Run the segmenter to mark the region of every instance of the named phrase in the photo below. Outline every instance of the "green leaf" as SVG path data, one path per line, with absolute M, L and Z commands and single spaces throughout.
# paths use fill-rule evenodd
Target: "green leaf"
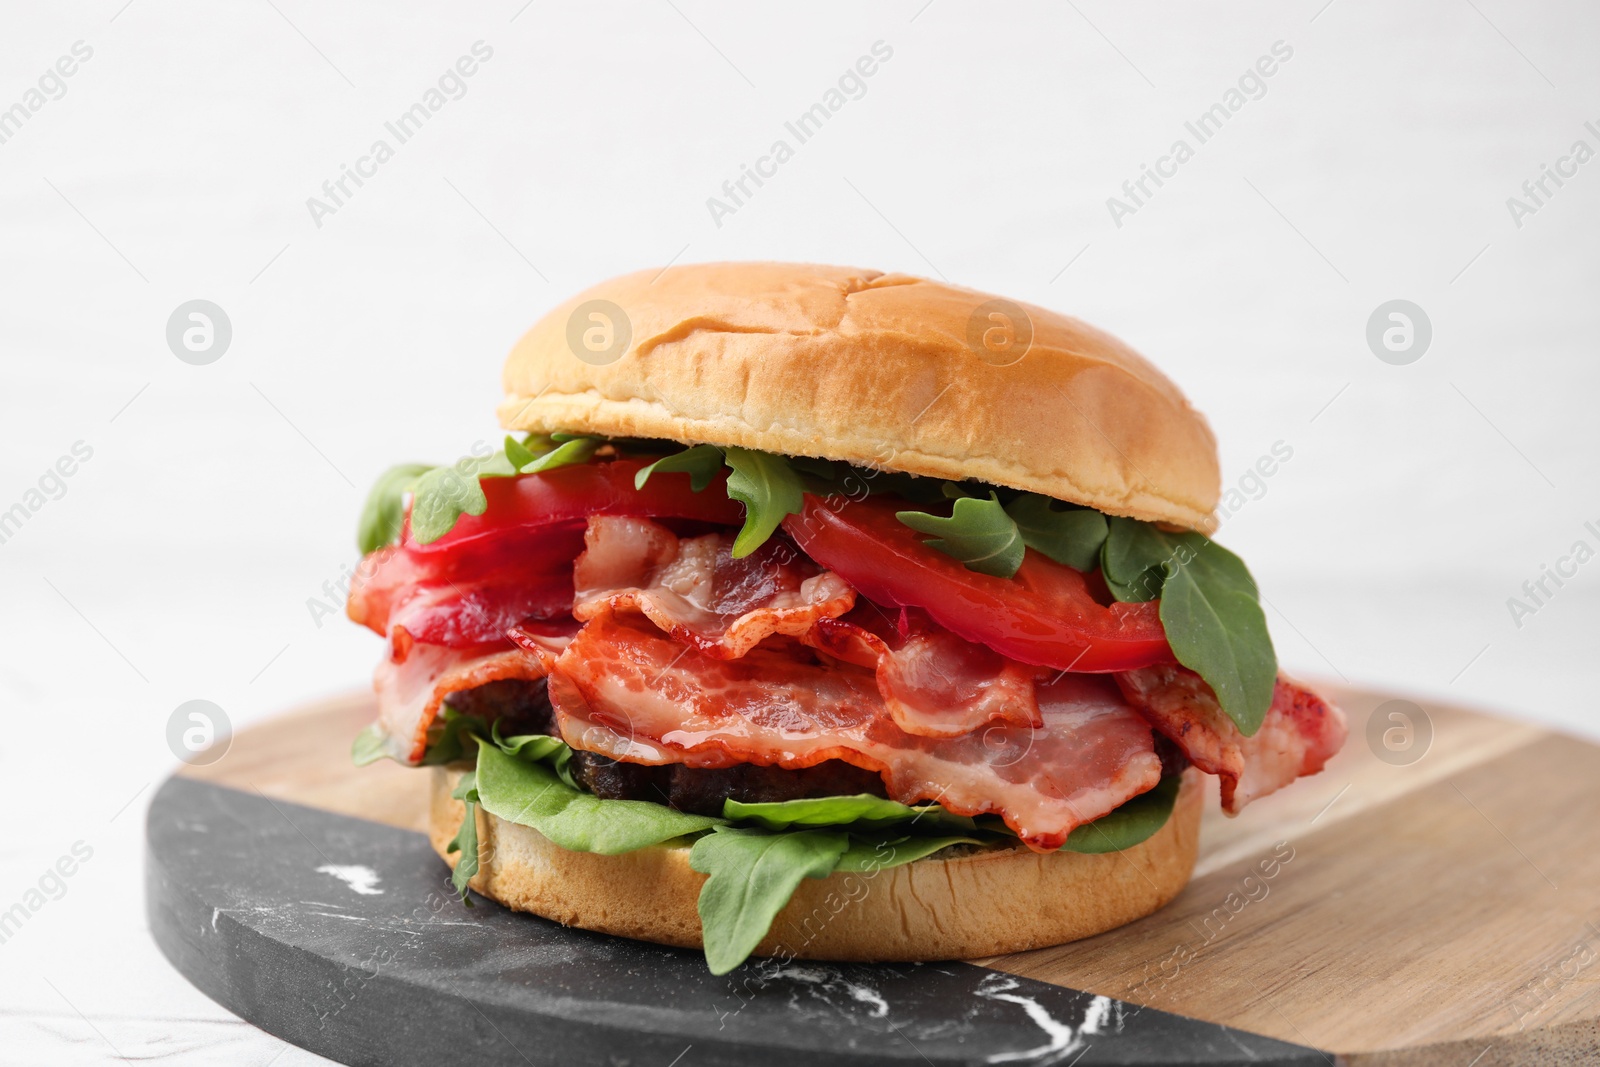
M 388 748 L 388 734 L 378 722 L 369 725 L 358 734 L 352 743 L 351 756 L 353 763 L 357 766 L 366 766 L 385 758 L 394 759 Z
M 642 489 L 653 473 L 688 472 L 692 491 L 702 492 L 724 467 L 724 451 L 716 446 L 703 444 L 691 447 L 658 460 L 639 470 L 635 477 L 635 489 Z
M 487 499 L 480 485 L 481 477 L 513 477 L 517 472 L 502 449 L 483 456 L 464 457 L 451 466 L 432 468 L 418 478 L 414 484 L 411 514 L 411 535 L 419 544 L 431 543 L 448 533 L 462 514 L 482 515 L 487 507 Z
M 1014 500 L 1005 510 L 1014 521 L 1024 543 L 1054 561 L 1081 571 L 1093 571 L 1099 566 L 1101 550 L 1109 532 L 1105 515 L 1092 509 L 1059 507 L 1054 499 L 1038 494 L 1026 493 Z
M 730 472 L 727 482 L 727 495 L 745 505 L 745 522 L 734 543 L 731 556 L 738 559 L 747 556 L 763 544 L 787 515 L 799 512 L 802 508 L 804 487 L 799 476 L 783 456 L 728 446 L 725 456 Z
M 587 462 L 594 453 L 605 441 L 603 437 L 563 435 L 551 436 L 552 448 L 518 465 L 517 470 L 522 474 L 540 473 L 566 466 Z M 532 455 L 528 448 L 523 447 L 519 452 Z
M 804 878 L 821 878 L 831 873 L 850 845 L 847 834 L 814 830 L 771 833 L 759 830 L 722 827 L 694 842 L 689 860 L 692 868 L 709 876 L 697 898 L 706 959 L 712 974 L 726 974 L 742 963 L 765 937 L 773 921 Z
M 926 829 L 941 827 L 973 828 L 972 820 L 951 814 L 936 804 L 912 806 L 869 794 L 796 799 L 786 801 L 747 803 L 725 798 L 723 815 L 727 820 L 752 822 L 766 829 L 779 830 L 794 827 L 835 827 L 857 829 L 906 824 L 917 824 Z
M 475 772 L 469 771 L 464 774 L 451 794 L 453 798 L 463 801 L 464 815 L 461 827 L 446 848 L 447 854 L 461 851 L 461 856 L 452 873 L 452 884 L 465 904 L 471 907 L 471 901 L 467 894 L 470 881 L 478 872 L 480 859 L 475 811 L 478 803 Z
M 527 447 L 526 443 L 517 441 L 513 436 L 507 435 L 503 446 L 505 454 L 510 465 L 520 470 L 524 465 L 532 463 L 539 457 Z M 524 441 L 533 439 L 531 434 Z
M 527 761 L 547 763 L 568 786 L 580 788 L 569 768 L 573 750 L 559 737 L 538 734 L 518 735 L 508 738 L 501 737 L 498 720 L 491 729 L 490 739 L 506 755 Z
M 1138 602 L 1152 600 L 1159 596 L 1166 577 L 1166 563 L 1176 560 L 1186 543 L 1183 538 L 1194 538 L 1202 535 L 1167 533 L 1150 524 L 1122 517 L 1108 517 L 1108 533 L 1101 554 L 1102 571 L 1110 591 L 1119 601 Z
M 518 735 L 508 738 L 500 738 L 497 733 L 493 740 L 503 753 L 511 757 L 531 762 L 544 762 L 566 750 L 571 751 L 562 739 L 546 735 Z
M 1272 702 L 1276 686 L 1277 661 L 1254 580 L 1240 558 L 1207 539 L 1191 559 L 1179 563 L 1163 587 L 1159 614 L 1176 658 L 1209 683 L 1223 709 L 1247 737 L 1257 733 Z
M 1171 775 L 1161 779 L 1156 787 L 1131 799 L 1099 819 L 1074 829 L 1062 847 L 1063 851 L 1094 854 L 1121 851 L 1143 842 L 1161 829 L 1170 817 L 1181 783 L 1181 775 Z
M 908 864 L 933 855 L 952 845 L 963 844 L 986 844 L 985 839 L 969 836 L 859 836 L 852 834 L 849 848 L 840 858 L 835 868 L 835 872 L 857 872 L 881 870 Z
M 855 469 L 843 462 L 808 456 L 787 457 L 791 466 L 803 475 L 816 479 L 831 486 L 842 481 Z
M 901 523 L 921 533 L 939 535 L 926 543 L 963 563 L 968 569 L 1003 578 L 1013 577 L 1023 561 L 1025 546 L 1016 524 L 1000 504 L 996 495 L 992 491 L 987 499 L 961 497 L 955 500 L 949 518 L 918 511 L 900 511 L 895 514 Z
M 1197 532 L 1170 533 L 1131 519 L 1112 518 L 1101 561 L 1109 589 L 1120 600 L 1148 600 L 1160 595 L 1160 618 L 1177 661 L 1199 674 L 1212 687 L 1222 708 L 1246 737 L 1256 733 L 1272 703 L 1278 664 L 1252 575 L 1238 557 Z
M 475 747 L 472 743 L 473 736 L 485 736 L 490 732 L 483 717 L 462 714 L 447 703 L 443 708 L 441 716 L 431 727 L 420 766 L 441 765 L 475 757 Z
M 410 490 L 417 479 L 431 469 L 428 465 L 411 463 L 393 466 L 379 476 L 369 493 L 362 510 L 358 525 L 358 547 L 364 556 L 399 540 L 404 520 L 404 494 Z
M 705 830 L 722 823 L 720 818 L 688 814 L 650 801 L 605 800 L 574 788 L 544 763 L 528 762 L 506 754 L 492 742 L 480 741 L 477 770 L 477 789 L 483 809 L 503 819 L 535 829 L 557 845 L 570 850 L 606 854 L 624 853 Z

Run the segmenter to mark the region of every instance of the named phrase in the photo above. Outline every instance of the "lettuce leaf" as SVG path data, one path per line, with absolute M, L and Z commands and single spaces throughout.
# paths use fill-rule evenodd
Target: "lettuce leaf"
M 605 800 L 571 786 L 546 764 L 509 756 L 491 741 L 480 739 L 476 777 L 479 800 L 485 810 L 507 821 L 535 829 L 558 846 L 574 851 L 612 855 L 628 852 L 703 831 L 724 822 L 719 818 L 689 814 L 651 801 Z

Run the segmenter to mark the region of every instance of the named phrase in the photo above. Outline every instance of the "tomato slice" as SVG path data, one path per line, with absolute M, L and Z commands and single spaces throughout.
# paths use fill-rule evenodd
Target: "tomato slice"
M 894 517 L 906 504 L 882 497 L 860 498 L 806 495 L 803 511 L 784 520 L 784 528 L 814 561 L 842 576 L 868 598 L 883 605 L 923 608 L 945 628 L 1021 662 L 1086 673 L 1115 672 L 1174 661 L 1154 602 L 1102 604 L 1095 598 L 1089 575 L 1054 562 L 1029 548 L 1015 578 L 1006 579 L 971 571 L 955 559 L 925 545 L 917 534 Z
M 744 506 L 728 498 L 723 473 L 701 493 L 692 491 L 687 473 L 654 474 L 642 489 L 634 489 L 635 474 L 647 463 L 639 460 L 619 459 L 570 465 L 542 473 L 480 481 L 489 505 L 481 516 L 461 515 L 449 533 L 432 543 L 417 544 L 406 530 L 406 548 L 423 555 L 454 555 L 486 537 L 498 541 L 518 533 L 571 521 L 583 522 L 590 515 L 599 514 L 678 518 L 738 526 L 744 522 Z
M 352 584 L 347 612 L 353 620 L 403 644 L 393 628 L 402 628 L 409 640 L 455 648 L 474 648 L 504 644 L 509 630 L 525 619 L 568 618 L 573 602 L 572 564 L 584 546 L 583 533 L 589 514 L 618 514 L 730 525 L 743 523 L 743 508 L 715 484 L 698 494 L 691 490 L 688 474 L 672 473 L 653 476 L 642 491 L 634 488 L 634 476 L 643 464 L 631 459 L 570 466 L 543 473 L 482 480 L 488 506 L 482 516 L 463 515 L 448 535 L 428 544 L 417 544 L 407 531 L 402 543 L 367 556 Z

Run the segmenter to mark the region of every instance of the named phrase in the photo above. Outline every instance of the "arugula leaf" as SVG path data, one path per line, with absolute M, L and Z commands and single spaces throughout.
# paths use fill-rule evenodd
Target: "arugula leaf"
M 441 717 L 430 729 L 423 757 L 420 761 L 421 766 L 440 765 L 475 757 L 475 747 L 471 743 L 474 736 L 488 734 L 488 728 L 482 716 L 463 715 L 447 703 L 443 708 Z
M 926 827 L 956 827 L 969 830 L 974 828 L 973 820 L 951 814 L 936 804 L 911 806 L 869 794 L 858 795 L 795 799 L 786 801 L 745 803 L 731 799 L 724 799 L 723 817 L 731 821 L 748 821 L 770 830 L 780 830 L 795 827 L 847 827 L 854 829 L 910 823 Z
M 429 465 L 412 463 L 392 466 L 377 479 L 369 493 L 362 510 L 358 524 L 358 546 L 363 556 L 395 542 L 399 539 L 404 520 L 404 494 L 410 491 L 416 480 L 431 469 Z
M 930 856 L 955 844 L 985 844 L 983 839 L 966 836 L 933 836 L 865 837 L 852 834 L 850 846 L 840 858 L 835 868 L 835 872 L 858 872 L 882 870 L 911 863 Z
M 1134 520 L 1113 517 L 1102 555 L 1102 565 L 1109 589 L 1120 600 L 1148 600 L 1160 595 L 1160 617 L 1177 661 L 1199 674 L 1212 687 L 1222 708 L 1246 737 L 1257 733 L 1273 700 L 1278 665 L 1255 582 L 1239 557 L 1197 532 L 1168 533 Z
M 374 722 L 362 730 L 353 741 L 351 751 L 352 762 L 357 766 L 366 766 L 385 758 L 394 758 L 387 747 L 388 735 L 379 723 Z
M 1242 561 L 1234 554 L 1207 540 L 1192 559 L 1180 564 L 1164 585 L 1159 614 L 1178 662 L 1196 671 L 1211 685 L 1223 709 L 1246 737 L 1257 733 L 1274 698 L 1278 665 L 1255 583 Z
M 657 473 L 683 472 L 689 474 L 692 492 L 702 492 L 723 468 L 724 464 L 723 450 L 716 446 L 703 444 L 693 446 L 658 460 L 639 470 L 635 477 L 635 489 L 642 489 L 652 474 Z
M 850 844 L 847 834 L 815 830 L 772 832 L 723 826 L 695 841 L 690 854 L 690 867 L 709 876 L 702 888 L 697 903 L 707 963 L 713 974 L 726 974 L 743 962 L 756 948 L 804 878 L 822 878 L 832 872 Z
M 419 544 L 431 543 L 448 533 L 462 514 L 482 515 L 487 508 L 487 499 L 480 485 L 480 478 L 514 476 L 517 472 L 503 449 L 481 456 L 464 457 L 451 466 L 431 468 L 414 482 L 411 515 L 411 535 Z
M 560 737 L 532 734 L 502 738 L 498 720 L 491 729 L 490 740 L 505 754 L 511 757 L 530 761 L 547 763 L 566 784 L 574 788 L 580 788 L 570 769 L 572 750 Z
M 517 441 L 513 436 L 507 435 L 503 447 L 509 463 L 519 470 L 525 465 L 535 462 L 538 457 L 524 442 Z M 533 440 L 533 435 L 529 435 L 525 440 Z
M 478 872 L 480 859 L 477 830 L 476 809 L 479 802 L 475 772 L 470 771 L 464 774 L 451 794 L 453 798 L 464 801 L 464 817 L 461 827 L 446 848 L 447 854 L 461 851 L 461 856 L 453 871 L 451 880 L 463 903 L 473 906 L 467 892 L 470 881 Z
M 744 504 L 746 511 L 745 523 L 735 540 L 732 552 L 734 559 L 747 556 L 763 544 L 787 515 L 799 512 L 803 505 L 804 484 L 783 456 L 733 447 L 724 450 L 730 473 L 727 480 L 728 496 Z
M 1007 514 L 1014 520 L 1024 544 L 1058 563 L 1083 571 L 1092 571 L 1098 567 L 1102 546 L 1107 538 L 1108 526 L 1105 515 L 1097 511 L 1085 508 L 1056 509 L 1056 500 L 1039 494 L 1027 493 L 1020 496 L 1005 508 Z
M 1133 847 L 1152 836 L 1164 826 L 1170 817 L 1181 783 L 1181 775 L 1170 775 L 1162 778 L 1156 787 L 1129 800 L 1111 812 L 1092 822 L 1074 829 L 1062 847 L 1062 851 L 1096 854 L 1120 851 Z
M 1108 534 L 1102 549 L 1101 568 L 1110 591 L 1119 601 L 1140 602 L 1156 599 L 1160 595 L 1167 573 L 1167 564 L 1175 562 L 1179 555 L 1194 552 L 1193 539 L 1204 537 L 1191 533 L 1167 533 L 1150 524 L 1122 517 L 1108 517 Z
M 926 544 L 964 563 L 968 569 L 1003 578 L 1013 577 L 1023 561 L 1025 546 L 1016 523 L 1005 511 L 992 491 L 987 500 L 963 496 L 955 499 L 950 517 L 943 517 L 917 511 L 900 511 L 895 514 L 901 523 L 921 533 L 940 535 Z
M 563 749 L 570 753 L 570 749 L 561 739 L 546 735 L 518 735 L 508 738 L 501 738 L 498 734 L 498 722 L 492 740 L 505 755 L 530 762 L 546 762 L 551 756 L 558 755 Z
M 605 441 L 601 436 L 550 435 L 550 447 L 535 457 L 525 444 L 520 451 L 533 457 L 517 465 L 517 471 L 524 474 L 539 473 L 563 467 L 587 462 Z M 537 439 L 529 437 L 530 444 Z
M 480 740 L 476 777 L 478 794 L 485 810 L 505 820 L 533 828 L 557 845 L 570 850 L 611 855 L 628 852 L 712 828 L 724 820 L 685 813 L 651 801 L 605 800 L 575 788 L 544 764 L 511 757 L 490 741 Z

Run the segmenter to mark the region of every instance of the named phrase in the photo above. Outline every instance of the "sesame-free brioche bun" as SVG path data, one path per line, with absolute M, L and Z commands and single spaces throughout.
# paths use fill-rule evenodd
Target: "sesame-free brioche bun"
M 1117 339 L 1069 316 L 928 279 L 840 267 L 774 263 L 721 263 L 679 266 L 616 277 L 574 297 L 538 321 L 514 347 L 505 364 L 500 421 L 509 430 L 663 438 L 831 459 L 944 479 L 974 479 L 1040 493 L 1114 514 L 1211 532 L 1220 484 L 1215 438 L 1205 420 L 1152 364 Z
M 846 961 L 902 961 L 973 958 L 1055 945 L 1101 933 L 1150 914 L 1172 899 L 1186 885 L 1196 857 L 1203 787 L 1197 770 L 1187 770 L 1171 817 L 1160 831 L 1134 848 L 1108 854 L 1037 854 L 1024 847 L 959 851 L 961 846 L 903 866 L 803 880 L 755 955 Z M 702 947 L 697 901 L 705 876 L 691 869 L 687 845 L 664 845 L 612 856 L 564 850 L 536 831 L 489 814 L 477 808 L 480 868 L 470 884 L 477 892 L 508 907 L 594 931 L 688 948 Z M 450 796 L 466 765 L 432 768 L 429 836 L 433 849 L 453 867 L 460 857 L 445 850 L 463 821 L 463 803 Z

